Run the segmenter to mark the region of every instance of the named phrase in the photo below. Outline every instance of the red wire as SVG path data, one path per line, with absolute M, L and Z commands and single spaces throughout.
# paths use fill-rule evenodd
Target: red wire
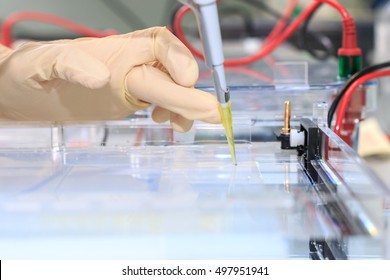
M 4 20 L 1 28 L 2 44 L 8 47 L 12 46 L 12 32 L 13 26 L 19 22 L 24 21 L 34 21 L 43 22 L 59 26 L 74 32 L 81 35 L 89 37 L 103 37 L 111 35 L 118 34 L 117 32 L 112 30 L 108 31 L 102 31 L 90 28 L 61 17 L 45 13 L 37 12 L 19 12 L 9 16 Z
M 264 41 L 264 45 L 268 43 L 280 34 L 287 25 L 289 21 L 293 14 L 298 2 L 298 0 L 291 0 L 289 2 L 284 15 L 282 17 L 277 23 L 273 29 Z
M 383 71 L 378 71 L 365 75 L 359 79 L 357 80 L 349 87 L 341 101 L 339 106 L 340 106 L 337 113 L 337 117 L 334 130 L 336 134 L 340 136 L 341 134 L 341 129 L 345 115 L 346 111 L 352 96 L 355 91 L 359 86 L 372 79 L 373 79 L 385 76 L 390 76 L 390 70 L 381 70 Z
M 343 18 L 343 29 L 344 33 L 343 44 L 343 49 L 347 49 L 351 48 L 356 49 L 356 37 L 355 26 L 353 20 L 346 9 L 340 4 L 331 0 L 317 0 L 310 3 L 308 7 L 287 27 L 283 33 L 278 36 L 268 44 L 264 45 L 257 53 L 246 57 L 235 59 L 225 60 L 225 66 L 235 66 L 252 63 L 264 57 L 273 51 L 282 43 L 291 36 L 306 19 L 321 3 L 326 3 L 338 10 Z M 185 37 L 181 24 L 185 15 L 190 11 L 190 7 L 184 6 L 176 13 L 174 24 L 174 29 L 178 38 L 184 43 L 195 56 L 203 60 L 204 60 L 203 54 L 192 46 L 188 40 Z M 352 34 L 353 36 L 348 36 Z
M 235 73 L 245 75 L 268 83 L 272 83 L 273 81 L 274 80 L 270 77 L 256 70 L 245 67 L 236 67 L 234 68 L 226 68 L 226 72 L 229 73 Z
M 347 9 L 339 3 L 333 0 L 315 0 L 317 1 L 328 4 L 329 5 L 336 9 L 340 14 L 343 18 L 344 19 L 350 18 L 351 17 Z
M 289 20 L 294 12 L 298 2 L 298 0 L 291 0 L 289 3 L 285 13 L 281 19 L 277 23 L 266 39 L 263 44 L 265 45 L 270 42 L 277 37 L 281 33 L 288 23 Z M 239 68 L 235 70 L 230 70 L 227 67 L 226 72 L 235 72 L 247 75 L 266 82 L 271 83 L 273 82 L 273 79 L 262 73 L 258 71 L 247 68 Z M 192 50 L 193 54 L 194 54 L 199 58 L 203 58 L 203 54 L 194 48 L 190 45 L 189 46 Z M 267 63 L 273 65 L 275 63 L 271 56 L 267 56 Z M 228 64 L 227 66 L 229 66 L 229 62 Z
M 267 83 L 272 83 L 273 79 L 270 77 L 260 72 L 253 69 L 244 66 L 240 67 L 230 67 L 225 69 L 226 73 L 234 73 L 248 76 Z M 212 72 L 208 70 L 209 71 L 204 71 L 199 74 L 199 80 L 205 79 L 211 76 L 212 76 Z
M 262 58 L 270 53 L 277 47 L 294 32 L 305 19 L 320 3 L 316 1 L 311 3 L 307 9 L 301 13 L 299 17 L 278 37 L 274 40 L 260 49 L 257 53 L 246 57 L 235 59 L 225 60 L 225 66 L 235 66 L 252 63 Z M 175 29 L 177 33 L 178 38 L 182 40 L 183 42 L 192 52 L 194 49 L 190 44 L 184 37 L 184 34 L 179 23 L 181 22 L 184 15 L 190 11 L 190 8 L 186 7 L 180 9 L 175 20 Z M 194 54 L 196 57 L 203 59 L 203 55 L 198 51 L 194 52 Z

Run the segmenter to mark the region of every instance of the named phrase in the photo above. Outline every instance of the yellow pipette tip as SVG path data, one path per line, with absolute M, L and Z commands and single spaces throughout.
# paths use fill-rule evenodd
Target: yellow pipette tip
M 232 160 L 234 165 L 238 165 L 237 164 L 234 139 L 233 128 L 232 114 L 231 109 L 231 105 L 230 101 L 229 101 L 226 106 L 219 105 L 219 109 L 223 126 L 225 130 L 226 137 L 228 142 L 229 148 L 231 154 Z

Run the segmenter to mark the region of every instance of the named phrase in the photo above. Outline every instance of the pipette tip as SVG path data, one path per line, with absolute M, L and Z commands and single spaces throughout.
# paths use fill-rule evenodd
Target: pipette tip
M 221 118 L 222 123 L 225 130 L 226 137 L 228 142 L 229 148 L 231 154 L 232 160 L 234 165 L 237 165 L 235 146 L 233 130 L 232 115 L 231 108 L 231 104 L 229 101 L 226 106 L 224 106 L 220 105 L 219 107 Z

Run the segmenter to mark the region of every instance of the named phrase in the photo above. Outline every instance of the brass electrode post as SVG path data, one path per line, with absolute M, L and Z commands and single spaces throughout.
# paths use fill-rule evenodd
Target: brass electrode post
M 291 114 L 290 101 L 285 101 L 284 114 L 284 125 L 281 131 L 282 134 L 289 134 L 290 132 L 290 126 Z

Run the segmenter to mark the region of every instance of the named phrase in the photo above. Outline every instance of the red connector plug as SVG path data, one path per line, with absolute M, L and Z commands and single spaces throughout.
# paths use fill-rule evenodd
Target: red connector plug
M 345 8 L 339 3 L 333 0 L 317 0 L 317 1 L 325 3 L 333 7 L 340 13 L 343 18 L 343 32 L 342 47 L 338 50 L 339 60 L 339 77 L 343 79 L 348 77 L 352 75 L 361 70 L 362 66 L 361 53 L 362 55 L 361 49 L 357 47 L 357 40 L 356 29 L 355 24 L 353 19 Z
M 362 53 L 361 49 L 357 46 L 357 37 L 355 24 L 353 18 L 349 17 L 348 18 L 344 18 L 342 23 L 343 27 L 343 31 L 342 46 L 338 51 L 338 55 L 341 56 L 360 56 Z
M 339 78 L 343 79 L 347 78 L 360 71 L 362 67 L 362 61 L 361 56 L 362 52 L 360 48 L 357 47 L 357 41 L 356 30 L 354 22 L 352 18 L 348 17 L 343 19 L 343 38 L 342 47 L 338 50 L 339 62 Z

